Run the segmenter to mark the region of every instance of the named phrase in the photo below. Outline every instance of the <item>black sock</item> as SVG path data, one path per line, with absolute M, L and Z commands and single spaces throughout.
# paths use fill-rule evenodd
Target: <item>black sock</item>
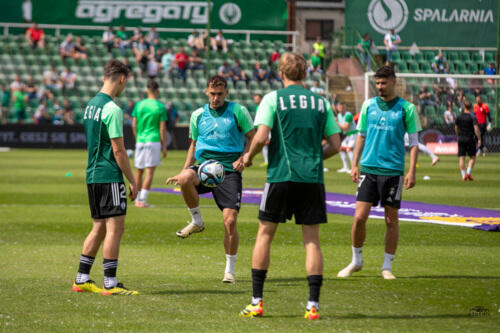
M 86 256 L 88 255 L 81 254 L 79 265 L 78 273 L 87 274 L 89 274 L 95 259 L 94 257 Z
M 309 297 L 309 301 L 318 302 L 319 302 L 320 291 L 321 285 L 322 287 L 323 276 L 321 275 L 308 275 L 307 278 L 309 286 L 309 293 L 310 293 Z
M 116 275 L 118 263 L 118 259 L 103 259 L 104 275 L 104 284 L 106 288 L 114 287 L 116 284 Z
M 264 282 L 266 278 L 267 272 L 267 270 L 252 269 L 252 276 L 253 296 L 255 298 L 262 298 L 263 292 L 263 288 Z

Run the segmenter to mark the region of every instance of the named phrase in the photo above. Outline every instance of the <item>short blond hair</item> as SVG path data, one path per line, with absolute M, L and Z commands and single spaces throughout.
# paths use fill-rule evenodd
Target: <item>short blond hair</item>
M 278 67 L 279 71 L 283 73 L 288 80 L 295 81 L 302 81 L 306 76 L 307 63 L 302 55 L 296 53 L 288 52 L 280 56 Z

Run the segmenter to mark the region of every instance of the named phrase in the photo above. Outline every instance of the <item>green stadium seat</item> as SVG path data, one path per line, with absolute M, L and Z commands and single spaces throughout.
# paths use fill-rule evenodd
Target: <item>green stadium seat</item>
M 271 90 L 271 86 L 269 82 L 267 81 L 263 81 L 261 82 L 260 83 L 260 89 L 266 92 L 267 91 Z
M 195 110 L 195 108 L 194 103 L 190 100 L 188 99 L 183 101 L 184 103 L 184 109 L 191 112 Z
M 401 57 L 399 52 L 395 51 L 393 52 L 391 52 L 391 62 L 395 62 L 397 63 L 401 61 Z
M 425 60 L 424 58 L 424 54 L 421 52 L 419 52 L 415 54 L 415 61 L 420 62 Z
M 421 64 L 422 72 L 427 73 L 433 73 L 433 71 L 431 67 L 431 64 L 428 62 L 422 62 Z
M 427 51 L 423 51 L 424 56 L 426 60 L 431 61 L 432 61 L 437 54 L 437 52 L 435 51 L 425 50 Z
M 464 62 L 468 62 L 471 61 L 470 53 L 467 51 L 464 51 L 460 52 L 460 60 Z
M 413 73 L 419 73 L 420 71 L 419 64 L 416 62 L 410 62 L 408 63 L 409 67 L 409 71 Z
M 412 60 L 412 57 L 409 51 L 404 50 L 400 52 L 401 58 L 403 60 L 407 62 Z
M 408 73 L 408 67 L 406 62 L 402 61 L 403 62 L 398 63 L 397 67 L 397 71 L 401 73 Z
M 486 51 L 484 57 L 484 62 L 490 64 L 488 63 L 495 62 L 495 52 L 493 51 Z
M 448 62 L 457 62 L 459 60 L 459 56 L 458 52 L 450 51 L 451 52 L 447 52 L 446 59 L 447 57 Z

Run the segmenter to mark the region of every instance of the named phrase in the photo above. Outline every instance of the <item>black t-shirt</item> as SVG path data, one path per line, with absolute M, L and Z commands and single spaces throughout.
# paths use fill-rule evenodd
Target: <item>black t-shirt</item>
M 458 142 L 469 142 L 475 139 L 474 125 L 477 125 L 477 119 L 473 114 L 469 113 L 461 113 L 456 119 L 455 123 L 458 127 Z

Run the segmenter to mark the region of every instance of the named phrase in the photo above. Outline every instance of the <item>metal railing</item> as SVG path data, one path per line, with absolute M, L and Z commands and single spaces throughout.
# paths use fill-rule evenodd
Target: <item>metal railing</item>
M 245 35 L 245 40 L 249 45 L 252 35 L 258 35 L 291 36 L 293 42 L 289 43 L 284 43 L 285 46 L 291 46 L 295 52 L 297 48 L 297 37 L 299 33 L 298 31 L 284 31 L 262 30 L 247 30 L 225 29 L 220 29 L 223 33 L 230 34 L 236 34 Z M 54 30 L 56 36 L 61 36 L 61 31 L 68 30 L 102 31 L 108 30 L 109 25 L 103 26 L 105 25 L 70 25 L 42 24 L 38 24 L 38 27 L 45 29 Z M 32 25 L 28 23 L 12 23 L 0 22 L 0 27 L 3 28 L 3 34 L 7 37 L 10 28 L 28 28 Z M 157 32 L 186 33 L 190 33 L 194 30 L 199 30 L 201 29 L 185 28 L 167 28 L 155 27 Z M 132 31 L 138 27 L 125 27 L 125 30 Z M 148 31 L 151 29 L 146 27 L 141 27 L 142 30 Z

